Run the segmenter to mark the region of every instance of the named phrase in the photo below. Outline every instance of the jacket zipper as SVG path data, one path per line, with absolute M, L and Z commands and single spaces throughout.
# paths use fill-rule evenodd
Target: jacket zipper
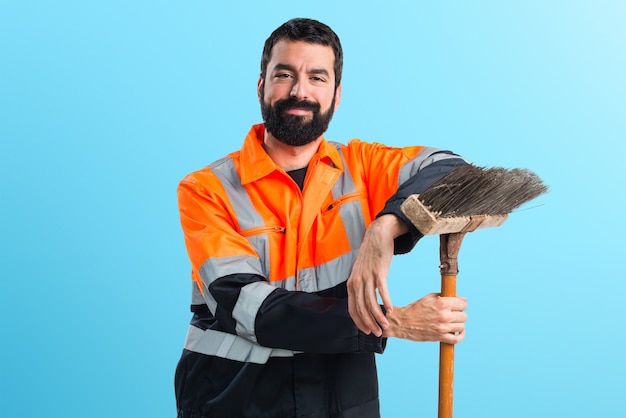
M 261 226 L 263 227 L 258 227 L 247 229 L 243 231 L 241 231 L 241 234 L 246 237 L 263 234 L 264 233 L 276 232 L 283 233 L 285 232 L 286 228 L 282 226 Z
M 349 201 L 356 200 L 358 200 L 363 193 L 361 192 L 355 192 L 343 196 L 332 202 L 329 206 L 324 209 L 324 213 L 329 211 Z

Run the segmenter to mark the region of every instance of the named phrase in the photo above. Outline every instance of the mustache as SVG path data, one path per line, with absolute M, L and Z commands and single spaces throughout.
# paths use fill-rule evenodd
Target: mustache
M 307 101 L 308 100 L 299 100 L 294 97 L 288 97 L 290 98 L 278 100 L 274 105 L 275 109 L 279 112 L 292 109 L 305 109 L 310 110 L 314 112 L 319 112 L 320 108 L 319 103 Z

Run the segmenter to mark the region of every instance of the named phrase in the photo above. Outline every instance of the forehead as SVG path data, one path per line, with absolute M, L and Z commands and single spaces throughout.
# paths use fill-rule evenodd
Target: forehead
M 319 44 L 308 43 L 303 41 L 298 41 L 280 40 L 273 46 L 270 60 L 268 64 L 268 71 L 272 71 L 275 66 L 279 64 L 284 64 L 293 66 L 297 68 L 302 68 L 309 69 L 314 68 L 327 70 L 329 74 L 334 74 L 334 63 L 335 59 L 332 47 Z

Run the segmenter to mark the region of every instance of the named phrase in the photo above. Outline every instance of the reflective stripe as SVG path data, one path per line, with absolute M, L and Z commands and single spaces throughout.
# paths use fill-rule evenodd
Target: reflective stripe
M 262 275 L 260 268 L 260 262 L 256 257 L 250 256 L 232 256 L 228 257 L 210 258 L 204 262 L 199 271 L 204 286 L 207 291 L 202 292 L 202 296 L 210 311 L 215 315 L 217 303 L 207 288 L 217 279 L 227 275 L 241 273 L 257 274 Z
M 435 162 L 447 159 L 460 159 L 468 162 L 464 158 L 450 152 L 435 148 L 429 147 L 425 147 L 411 160 L 401 167 L 398 177 L 398 184 L 401 185 L 420 170 Z
M 214 330 L 202 330 L 194 326 L 190 326 L 186 338 L 184 349 L 198 353 L 241 362 L 247 362 L 261 364 L 265 364 L 270 357 L 292 357 L 296 353 L 290 350 L 278 349 L 273 349 L 260 346 L 238 336 Z
M 198 305 L 205 304 L 205 301 L 196 281 L 192 281 L 192 305 Z
M 273 292 L 276 288 L 267 282 L 255 282 L 244 286 L 241 290 L 237 301 L 233 309 L 232 314 L 233 318 L 236 322 L 236 326 L 235 330 L 237 334 L 252 341 L 256 342 L 255 327 L 255 322 L 258 310 L 269 294 Z
M 238 256 L 220 257 L 212 257 L 206 260 L 202 265 L 199 271 L 200 276 L 204 283 L 205 287 L 207 287 L 216 279 L 227 275 L 240 273 L 249 274 L 254 274 L 263 275 L 259 259 L 253 256 L 245 255 L 236 255 Z
M 358 253 L 358 248 L 357 248 L 334 259 L 329 262 L 319 265 L 315 267 L 316 271 L 317 283 L 318 291 L 320 291 L 332 288 L 346 281 L 350 275 Z
M 354 250 L 335 259 L 312 268 L 303 269 L 298 272 L 298 277 L 297 288 L 289 288 L 286 290 L 297 290 L 311 293 L 326 290 L 334 287 L 344 282 L 349 278 L 358 250 Z
M 255 235 L 247 237 L 248 241 L 252 246 L 259 257 L 259 262 L 261 270 L 260 274 L 267 278 L 270 274 L 269 267 L 270 259 L 269 238 L 268 233 L 263 233 L 261 234 Z
M 259 213 L 255 210 L 251 200 L 245 189 L 241 183 L 241 179 L 235 168 L 231 158 L 225 158 L 211 166 L 215 174 L 220 180 L 226 192 L 228 198 L 236 214 L 236 217 L 241 231 L 265 226 L 265 222 Z M 260 260 L 260 272 L 253 272 L 269 278 L 269 243 L 267 234 L 260 234 L 246 237 L 255 250 Z
M 346 203 L 342 205 L 338 208 L 344 227 L 347 236 L 350 243 L 350 247 L 353 251 L 359 249 L 365 233 L 366 229 L 363 212 L 360 200 L 357 199 Z
M 343 153 L 341 151 L 342 144 L 334 142 L 331 143 L 337 150 L 340 156 L 343 167 L 343 171 L 340 176 L 337 180 L 332 189 L 333 198 L 337 199 L 342 196 L 348 194 L 357 192 L 352 176 L 349 170 L 349 167 L 345 160 Z
M 286 279 L 281 281 L 274 281 L 269 283 L 275 287 L 288 290 L 296 290 L 296 280 L 295 276 L 291 276 Z
M 269 294 L 274 288 L 279 288 L 291 291 L 300 291 L 313 292 L 325 290 L 334 287 L 347 280 L 351 272 L 354 261 L 358 252 L 358 249 L 340 256 L 335 259 L 312 268 L 301 270 L 297 287 L 295 275 L 281 281 L 252 283 L 243 288 L 258 284 L 269 285 L 271 286 L 266 290 Z M 209 292 L 200 293 L 196 282 L 193 282 L 192 293 L 192 304 L 201 304 L 210 301 L 209 306 L 212 312 L 215 312 L 215 300 L 211 297 Z M 207 286 L 219 276 L 206 277 L 201 273 L 202 279 Z M 249 326 L 245 328 L 252 329 Z
M 317 292 L 318 290 L 317 282 L 315 276 L 315 268 L 306 268 L 298 271 L 297 287 L 298 288 L 294 290 L 299 290 L 310 293 Z
M 254 208 L 250 198 L 247 193 L 235 168 L 232 159 L 227 157 L 222 159 L 210 166 L 215 174 L 220 180 L 224 188 L 234 210 L 241 230 L 244 230 L 265 225 L 262 218 Z
M 363 212 L 360 200 L 356 200 L 345 203 L 339 207 L 340 216 L 352 250 L 359 249 L 366 229 Z M 332 194 L 334 199 L 338 199 L 343 196 L 357 192 L 357 190 L 348 165 L 340 148 L 341 144 L 334 143 L 338 150 L 344 169 L 332 189 Z

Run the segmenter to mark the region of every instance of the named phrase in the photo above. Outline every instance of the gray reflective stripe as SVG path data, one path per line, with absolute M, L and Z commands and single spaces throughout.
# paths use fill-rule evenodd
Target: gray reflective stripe
M 235 211 L 238 222 L 241 230 L 244 230 L 256 227 L 263 226 L 264 222 L 262 218 L 254 208 L 252 203 L 244 187 L 242 186 L 240 177 L 234 167 L 232 159 L 227 157 L 217 162 L 210 166 L 215 174 L 221 181 L 230 202 Z
M 232 314 L 233 318 L 236 322 L 235 332 L 243 337 L 256 342 L 255 327 L 254 326 L 258 310 L 269 294 L 273 292 L 276 288 L 267 282 L 255 282 L 244 286 L 241 290 L 237 301 L 233 309 Z
M 342 162 L 343 167 L 343 171 L 337 180 L 332 189 L 332 194 L 334 199 L 337 199 L 344 195 L 357 192 L 357 190 L 348 166 L 346 162 L 343 154 L 341 151 L 341 144 L 332 142 L 339 154 Z
M 326 290 L 334 287 L 344 282 L 349 278 L 358 250 L 354 250 L 330 261 L 312 268 L 303 269 L 298 272 L 298 276 L 297 289 L 287 289 L 290 290 L 298 290 L 311 293 Z
M 366 229 L 363 212 L 360 200 L 356 200 L 350 201 L 343 204 L 338 208 L 344 227 L 346 233 L 352 250 L 358 250 L 362 242 Z
M 270 282 L 271 285 L 278 288 L 289 290 L 296 290 L 296 280 L 295 276 L 291 276 L 286 279 L 281 281 L 278 281 Z
M 205 290 L 202 295 L 208 307 L 210 312 L 215 315 L 217 307 L 217 301 L 216 301 L 208 290 Z
M 217 279 L 224 276 L 232 274 L 243 273 L 258 274 L 262 275 L 260 268 L 260 262 L 256 257 L 250 256 L 232 256 L 228 257 L 210 258 L 203 263 L 199 271 L 199 273 L 206 291 L 203 292 L 202 295 L 211 312 L 215 314 L 217 306 L 217 302 L 208 290 L 209 285 Z
M 238 256 L 218 257 L 212 257 L 206 260 L 199 269 L 199 273 L 206 288 L 216 279 L 227 275 L 240 273 L 251 274 L 256 274 L 263 275 L 260 262 L 257 257 L 246 255 L 236 255 Z
M 329 289 L 336 286 L 341 283 L 346 282 L 350 275 L 358 253 L 358 248 L 357 248 L 334 259 L 329 262 L 319 265 L 315 267 L 316 271 L 318 291 Z
M 235 169 L 232 159 L 227 157 L 211 165 L 214 173 L 220 180 L 230 202 L 235 212 L 239 226 L 241 232 L 252 228 L 262 227 L 266 225 L 261 215 L 255 209 L 250 198 L 242 184 L 239 175 Z M 254 272 L 269 278 L 269 246 L 267 233 L 246 237 L 257 253 L 261 261 L 259 270 Z
M 269 237 L 267 233 L 264 233 L 247 237 L 248 241 L 252 246 L 258 255 L 259 257 L 259 262 L 261 270 L 261 274 L 265 277 L 269 277 L 269 262 L 270 258 L 269 243 Z
M 222 332 L 211 330 L 202 330 L 194 326 L 190 326 L 187 335 L 184 348 L 190 351 L 203 354 L 241 362 L 247 362 L 261 364 L 265 364 L 270 357 L 293 357 L 295 352 L 288 350 L 267 348 L 258 345 L 238 336 Z
M 298 271 L 297 286 L 297 290 L 312 293 L 318 291 L 317 281 L 315 275 L 315 268 L 306 268 Z
M 363 212 L 360 200 L 356 200 L 347 202 L 339 207 L 339 212 L 350 244 L 350 248 L 354 250 L 360 247 L 366 229 Z M 338 199 L 343 196 L 357 192 L 355 184 L 350 171 L 343 154 L 340 149 L 340 144 L 334 144 L 338 149 L 339 153 L 344 169 L 339 178 L 332 189 L 332 194 L 334 199 Z
M 192 305 L 198 305 L 203 304 L 206 302 L 205 301 L 200 290 L 196 281 L 192 281 Z
M 467 161 L 462 157 L 437 148 L 425 147 L 411 160 L 401 167 L 398 178 L 398 184 L 401 185 L 420 170 L 435 162 L 448 159 L 460 159 Z

